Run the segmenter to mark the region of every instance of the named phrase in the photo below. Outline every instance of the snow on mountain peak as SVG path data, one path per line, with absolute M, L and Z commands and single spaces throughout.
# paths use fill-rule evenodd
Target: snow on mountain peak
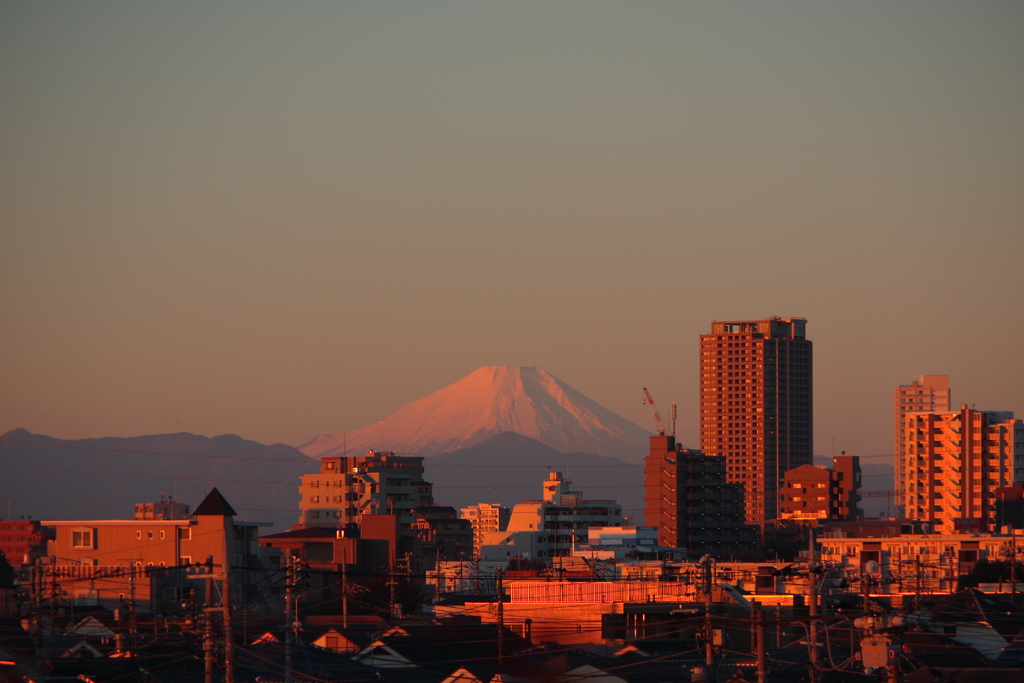
M 588 452 L 640 463 L 646 454 L 648 431 L 604 408 L 541 368 L 497 365 L 480 368 L 462 379 L 404 407 L 382 421 L 351 432 L 319 434 L 299 449 L 311 458 L 332 455 L 360 455 L 369 450 L 378 450 L 433 455 L 471 446 L 500 433 L 512 432 L 528 436 L 563 452 Z

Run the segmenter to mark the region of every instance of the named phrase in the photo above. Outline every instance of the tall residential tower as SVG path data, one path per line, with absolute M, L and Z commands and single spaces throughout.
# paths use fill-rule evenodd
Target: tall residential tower
M 912 513 L 904 504 L 908 471 L 907 460 L 904 456 L 906 430 L 905 416 L 912 413 L 947 412 L 951 411 L 951 394 L 948 375 L 922 375 L 919 381 L 915 380 L 911 384 L 898 386 L 894 393 L 894 434 L 895 474 L 897 509 L 899 515 Z
M 813 462 L 813 400 L 812 345 L 805 335 L 806 319 L 772 317 L 757 321 L 714 322 L 711 334 L 701 335 L 701 447 L 705 454 L 727 457 L 727 481 L 744 484 L 746 523 L 760 525 L 777 517 L 780 487 L 785 471 Z

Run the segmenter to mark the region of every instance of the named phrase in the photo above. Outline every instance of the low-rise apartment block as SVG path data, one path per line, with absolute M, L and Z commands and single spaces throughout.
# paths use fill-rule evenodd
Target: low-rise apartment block
M 507 560 L 512 557 L 544 560 L 551 557 L 570 556 L 577 545 L 587 545 L 589 528 L 594 527 L 623 526 L 622 505 L 613 500 L 585 500 L 581 492 L 570 490 L 571 481 L 564 478 L 561 472 L 551 472 L 544 482 L 544 499 L 523 501 L 514 506 L 505 532 L 490 532 L 484 538 L 480 556 L 487 560 Z
M 805 520 L 855 520 L 859 515 L 861 472 L 858 456 L 843 456 L 833 458 L 834 464 L 832 468 L 812 465 L 803 465 L 786 472 L 780 498 L 780 510 L 782 519 Z
M 212 573 L 222 574 L 226 566 L 232 570 L 232 583 L 239 599 L 259 601 L 257 583 L 267 577 L 272 565 L 258 548 L 258 528 L 270 523 L 244 522 L 234 520 L 236 513 L 215 487 L 188 519 L 74 520 L 44 520 L 41 525 L 53 531 L 46 551 L 48 564 L 38 567 L 47 580 L 59 584 L 63 598 L 76 605 L 100 605 L 112 609 L 133 598 L 137 604 L 153 611 L 177 611 L 190 596 L 201 596 L 203 574 L 211 573 L 209 569 L 193 570 L 189 567 L 212 564 Z
M 468 520 L 472 525 L 474 537 L 474 554 L 479 556 L 485 535 L 492 532 L 505 531 L 510 517 L 510 510 L 506 507 L 498 504 L 481 503 L 461 509 L 462 518 Z
M 416 507 L 433 505 L 432 484 L 424 480 L 423 458 L 418 456 L 397 456 L 392 452 L 370 452 L 364 456 L 352 457 L 323 457 L 319 473 L 301 476 L 299 526 L 342 527 L 359 523 L 364 515 L 393 514 L 398 516 L 400 530 L 409 533 L 417 520 Z

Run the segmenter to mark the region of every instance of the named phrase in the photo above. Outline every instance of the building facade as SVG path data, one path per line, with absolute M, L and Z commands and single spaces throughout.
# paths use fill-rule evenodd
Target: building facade
M 905 443 L 905 415 L 912 413 L 947 412 L 952 410 L 948 375 L 921 375 L 920 380 L 913 381 L 910 385 L 901 385 L 894 391 L 894 428 L 895 480 L 897 501 L 902 500 L 906 485 L 905 478 L 907 474 L 903 454 Z M 904 512 L 898 508 L 897 514 Z
M 435 566 L 437 561 L 470 559 L 474 556 L 473 527 L 469 520 L 462 519 L 452 506 L 417 506 L 415 513 L 417 519 L 412 525 L 412 529 L 421 542 L 421 555 L 430 567 Z
M 657 529 L 658 545 L 673 548 L 685 548 L 692 558 L 708 554 L 716 557 L 743 556 L 756 552 L 756 529 L 744 523 L 743 483 L 729 483 L 726 468 L 728 459 L 678 447 L 673 436 L 652 436 L 650 440 L 650 452 L 645 461 L 645 525 Z
M 187 519 L 190 515 L 190 509 L 188 505 L 176 502 L 170 497 L 166 501 L 162 495 L 160 503 L 139 503 L 135 504 L 135 520 L 149 519 L 160 520 L 174 520 Z
M 241 522 L 234 519 L 236 513 L 215 487 L 188 519 L 74 520 L 44 520 L 41 525 L 51 530 L 47 550 L 48 564 L 37 567 L 47 582 L 60 586 L 60 598 L 71 604 L 115 608 L 133 600 L 141 611 L 177 611 L 189 596 L 200 597 L 210 561 L 213 574 L 223 574 L 225 565 L 231 569 L 236 598 L 267 603 L 267 598 L 257 586 L 261 582 L 265 585 L 273 568 L 270 559 L 258 549 L 258 529 L 270 523 Z
M 467 520 L 472 524 L 474 539 L 474 555 L 479 555 L 484 536 L 489 533 L 506 530 L 511 512 L 507 507 L 498 504 L 480 503 L 461 509 L 461 517 Z
M 996 527 L 997 489 L 1024 480 L 1024 423 L 1014 419 L 1011 412 L 979 411 L 962 404 L 958 412 L 912 412 L 904 415 L 902 454 L 897 470 L 902 472 L 903 487 L 898 493 L 898 504 L 908 517 L 928 522 L 935 532 L 950 533 L 957 531 L 990 531 Z
M 778 517 L 778 500 L 783 475 L 788 470 L 812 462 L 813 434 L 813 391 L 812 344 L 806 337 L 806 319 L 772 317 L 757 321 L 713 322 L 711 333 L 700 337 L 701 371 L 701 448 L 706 455 L 726 457 L 728 481 L 743 484 L 745 491 L 745 514 L 747 524 L 762 525 Z
M 544 499 L 522 501 L 514 506 L 506 530 L 485 534 L 480 554 L 484 560 L 507 560 L 512 557 L 546 560 L 553 557 L 571 556 L 575 547 L 587 544 L 590 527 L 618 527 L 623 525 L 622 505 L 613 500 L 585 500 L 582 492 L 570 490 L 571 484 L 560 472 L 550 472 L 543 485 Z
M 46 554 L 47 539 L 45 534 L 47 530 L 43 528 L 38 520 L 0 520 L 0 550 L 6 558 L 7 562 L 13 567 L 19 567 L 33 563 L 36 559 Z
M 1020 557 L 1024 552 L 1024 537 L 982 534 L 903 534 L 881 537 L 850 536 L 843 533 L 837 533 L 821 538 L 821 561 L 844 567 L 848 576 L 855 578 L 870 574 L 877 580 L 876 587 L 881 592 L 944 592 L 956 590 L 958 577 L 971 571 L 978 561 L 1004 562 L 1015 556 Z
M 424 480 L 423 458 L 416 456 L 397 456 L 391 452 L 369 452 L 365 456 L 349 457 L 323 457 L 319 473 L 301 476 L 299 526 L 342 527 L 361 523 L 363 515 L 394 514 L 398 516 L 400 532 L 410 532 L 417 519 L 415 511 L 416 507 L 433 505 L 432 484 Z
M 861 513 L 859 509 L 861 476 L 859 456 L 843 456 L 834 458 L 833 468 L 811 465 L 804 465 L 785 472 L 780 501 L 781 517 L 785 519 L 804 520 L 834 520 L 853 521 Z

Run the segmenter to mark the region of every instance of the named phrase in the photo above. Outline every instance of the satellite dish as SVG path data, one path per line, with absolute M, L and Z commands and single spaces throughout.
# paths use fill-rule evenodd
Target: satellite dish
M 864 564 L 864 569 L 867 573 L 872 574 L 877 574 L 879 571 L 879 566 L 877 562 L 873 560 L 870 560 Z

